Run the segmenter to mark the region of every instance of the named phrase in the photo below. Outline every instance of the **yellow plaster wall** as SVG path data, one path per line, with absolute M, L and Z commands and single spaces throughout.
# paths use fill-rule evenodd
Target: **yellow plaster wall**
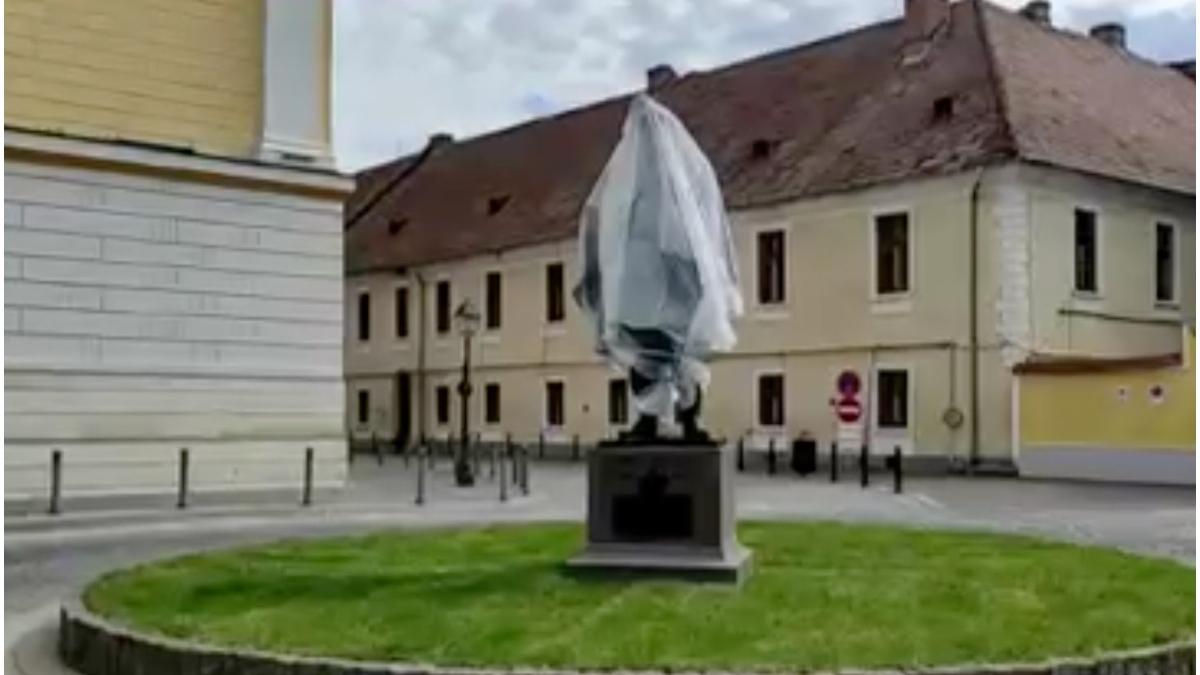
M 119 138 L 183 146 L 211 154 L 243 156 L 253 154 L 259 134 L 262 100 L 263 11 L 262 0 L 211 0 L 204 2 L 180 2 L 169 0 L 6 0 L 5 5 L 5 125 L 102 138 Z
M 1020 437 L 1023 445 L 1074 445 L 1110 448 L 1173 449 L 1194 453 L 1196 399 L 1194 362 L 1195 334 L 1190 331 L 1187 342 L 1188 354 L 1183 368 L 1153 369 L 1122 372 L 1082 374 L 1027 374 L 1019 376 L 1020 408 Z M 1149 391 L 1156 383 L 1164 388 L 1165 396 L 1161 403 L 1152 403 Z M 1117 392 L 1123 386 L 1128 395 L 1123 402 Z

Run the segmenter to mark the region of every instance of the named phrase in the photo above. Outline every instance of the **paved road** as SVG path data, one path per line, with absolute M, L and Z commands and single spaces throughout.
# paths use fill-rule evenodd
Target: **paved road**
M 466 491 L 453 487 L 448 464 L 439 464 L 430 480 L 427 505 L 414 506 L 414 473 L 395 460 L 380 467 L 362 460 L 353 465 L 350 487 L 305 510 L 291 503 L 208 506 L 180 514 L 167 503 L 157 510 L 95 512 L 6 518 L 5 549 L 6 673 L 64 673 L 52 655 L 58 601 L 104 571 L 192 551 L 284 538 L 316 537 L 394 527 L 422 527 L 468 523 L 532 520 L 578 520 L 583 517 L 585 486 L 581 465 L 557 463 L 533 464 L 530 496 L 513 495 L 501 505 L 496 483 L 485 478 L 478 487 Z M 910 479 L 903 495 L 894 495 L 882 476 L 865 491 L 852 479 L 833 485 L 824 478 L 743 474 L 738 479 L 738 511 L 741 518 L 781 519 L 806 518 L 894 522 L 926 527 L 948 527 L 1019 532 L 1108 546 L 1195 563 L 1195 495 L 1192 489 L 1099 485 L 978 478 Z

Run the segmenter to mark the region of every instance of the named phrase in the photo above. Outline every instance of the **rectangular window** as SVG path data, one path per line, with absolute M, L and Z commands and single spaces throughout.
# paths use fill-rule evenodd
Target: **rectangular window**
M 451 328 L 451 316 L 450 281 L 437 281 L 436 288 L 435 306 L 436 316 L 436 331 L 440 336 L 449 333 Z
M 501 415 L 500 412 L 501 407 L 500 390 L 500 385 L 496 383 L 489 383 L 485 385 L 484 393 L 485 403 L 484 419 L 486 424 L 499 424 Z
M 366 424 L 369 419 L 369 408 L 370 400 L 369 391 L 361 388 L 357 393 L 357 420 L 359 424 Z
M 786 277 L 785 232 L 780 230 L 765 232 L 760 232 L 757 236 L 757 265 L 758 283 L 757 296 L 759 305 L 782 304 L 786 298 Z
M 608 396 L 609 425 L 620 426 L 628 423 L 628 387 L 626 379 L 613 379 L 609 381 Z
M 758 422 L 761 427 L 778 427 L 783 426 L 785 401 L 784 386 L 784 376 L 780 374 L 759 375 L 758 384 Z
M 439 425 L 445 425 L 449 423 L 450 413 L 450 387 L 443 385 L 437 387 L 435 392 L 436 422 Z
M 565 419 L 564 383 L 557 381 L 545 382 L 545 418 L 547 427 L 560 427 L 564 425 Z
M 488 272 L 485 279 L 486 292 L 485 313 L 485 328 L 491 330 L 500 328 L 501 322 L 502 303 L 501 276 L 500 272 Z
M 357 306 L 357 324 L 358 340 L 363 342 L 370 341 L 370 297 L 369 293 L 364 292 L 359 294 Z
M 908 411 L 909 407 L 908 394 L 909 373 L 905 370 L 878 370 L 877 404 L 879 428 L 898 428 L 902 429 L 908 427 Z
M 910 291 L 909 230 L 909 219 L 907 213 L 896 213 L 877 216 L 875 220 L 875 242 L 876 246 L 875 275 L 877 295 L 900 294 Z
M 399 287 L 395 289 L 394 305 L 395 317 L 395 333 L 397 338 L 407 338 L 409 333 L 408 300 L 408 287 Z
M 565 314 L 564 281 L 564 269 L 562 263 L 551 263 L 546 266 L 546 322 L 554 323 L 562 321 Z
M 1075 290 L 1080 292 L 1095 293 L 1099 292 L 1098 283 L 1098 254 L 1097 245 L 1098 239 L 1097 220 L 1095 212 L 1077 208 L 1074 212 L 1075 286 Z
M 1160 302 L 1173 302 L 1177 300 L 1176 293 L 1176 228 L 1170 224 L 1158 223 L 1156 227 L 1156 242 L 1155 247 L 1156 273 L 1155 277 L 1156 295 L 1156 300 Z

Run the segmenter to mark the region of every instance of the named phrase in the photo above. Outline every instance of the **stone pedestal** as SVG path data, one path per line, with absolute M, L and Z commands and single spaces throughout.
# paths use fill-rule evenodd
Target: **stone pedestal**
M 588 491 L 587 546 L 567 563 L 573 570 L 637 573 L 739 583 L 749 574 L 751 552 L 736 541 L 733 481 L 733 455 L 714 443 L 689 443 L 664 441 L 651 444 L 612 442 L 602 443 L 588 456 Z

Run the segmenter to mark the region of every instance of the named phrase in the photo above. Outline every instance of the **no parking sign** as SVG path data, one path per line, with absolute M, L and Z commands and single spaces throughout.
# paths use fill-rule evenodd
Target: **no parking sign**
M 855 370 L 846 369 L 839 373 L 835 383 L 837 395 L 832 404 L 837 426 L 836 437 L 839 448 L 856 448 L 862 445 L 864 436 L 863 429 L 863 405 L 860 398 L 862 380 Z

